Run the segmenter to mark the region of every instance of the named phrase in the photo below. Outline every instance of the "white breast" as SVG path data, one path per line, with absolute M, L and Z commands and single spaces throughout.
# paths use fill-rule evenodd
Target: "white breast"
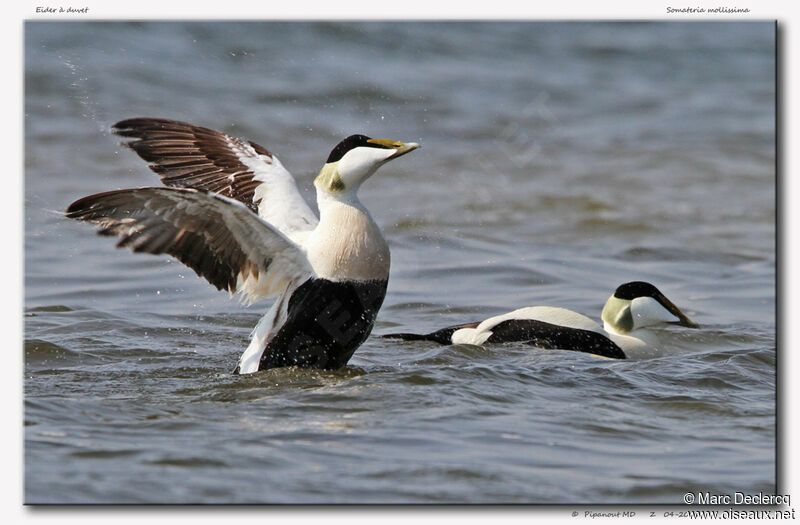
M 379 229 L 367 211 L 359 203 L 331 202 L 321 208 L 321 217 L 319 225 L 307 238 L 304 246 L 309 260 L 315 273 L 320 277 L 335 281 L 356 280 L 388 280 L 390 264 L 390 256 L 389 247 Z

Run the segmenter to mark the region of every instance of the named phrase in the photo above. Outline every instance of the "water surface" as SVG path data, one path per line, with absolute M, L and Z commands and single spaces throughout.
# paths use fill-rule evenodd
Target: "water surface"
M 775 491 L 775 31 L 772 23 L 28 23 L 25 27 L 25 503 L 678 503 L 686 491 L 765 493 Z M 242 377 L 229 374 L 267 303 L 245 309 L 170 258 L 134 255 L 60 215 L 70 202 L 89 193 L 158 184 L 143 162 L 108 133 L 112 123 L 135 115 L 182 119 L 251 139 L 277 154 L 313 201 L 312 181 L 332 146 L 351 133 L 423 143 L 422 149 L 385 167 L 363 187 L 361 195 L 390 242 L 393 261 L 388 293 L 372 336 L 340 371 L 273 370 Z M 652 359 L 613 361 L 570 352 L 544 351 L 513 345 L 488 348 L 393 342 L 376 337 L 391 331 L 426 331 L 535 304 L 559 305 L 596 318 L 613 288 L 629 280 L 650 280 L 703 327 L 699 330 L 664 329 L 664 354 Z

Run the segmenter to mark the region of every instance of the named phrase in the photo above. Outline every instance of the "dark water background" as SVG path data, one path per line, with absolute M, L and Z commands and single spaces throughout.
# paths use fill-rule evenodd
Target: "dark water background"
M 25 25 L 25 238 L 24 498 L 26 503 L 259 503 L 263 502 L 326 503 L 679 503 L 686 491 L 775 491 L 775 36 L 773 23 L 170 23 L 30 22 Z M 391 244 L 393 263 L 388 294 L 372 337 L 359 349 L 346 369 L 334 372 L 275 370 L 243 377 L 229 375 L 266 303 L 244 309 L 173 260 L 116 250 L 85 225 L 65 221 L 59 213 L 77 197 L 110 189 L 158 184 L 156 176 L 107 132 L 115 121 L 137 115 L 182 119 L 251 139 L 276 153 L 313 200 L 311 182 L 333 144 L 350 133 L 421 142 L 424 148 L 381 169 L 360 194 Z M 374 337 L 389 331 L 428 330 L 536 304 L 562 305 L 595 318 L 616 285 L 633 279 L 651 280 L 703 327 L 700 331 L 664 330 L 669 349 L 659 358 L 616 362 L 568 352 L 544 352 L 512 345 L 496 348 L 402 344 Z

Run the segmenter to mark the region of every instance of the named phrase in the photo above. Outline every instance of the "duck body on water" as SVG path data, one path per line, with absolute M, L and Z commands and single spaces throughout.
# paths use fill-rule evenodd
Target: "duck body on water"
M 418 143 L 404 143 L 352 134 L 333 149 L 315 181 L 320 218 L 305 203 L 292 176 L 274 155 L 259 145 L 210 129 L 167 119 L 137 118 L 116 123 L 114 133 L 134 140 L 126 143 L 160 175 L 165 186 L 114 191 L 88 196 L 69 205 L 67 217 L 100 225 L 100 234 L 121 237 L 117 247 L 130 247 L 133 251 L 174 256 L 219 289 L 241 294 L 248 303 L 271 297 L 278 297 L 256 326 L 234 372 L 242 374 L 283 366 L 329 369 L 343 367 L 371 331 L 385 295 L 390 267 L 389 248 L 380 230 L 357 196 L 358 189 L 380 166 L 419 147 Z
M 692 321 L 652 284 L 636 280 L 619 286 L 607 301 L 601 313 L 603 326 L 583 315 L 561 307 L 541 306 L 526 307 L 481 321 L 450 326 L 425 334 L 403 333 L 386 334 L 381 337 L 393 339 L 432 341 L 442 344 L 466 344 L 479 345 L 518 342 L 544 349 L 572 350 L 610 358 L 622 359 L 635 356 L 639 357 L 658 351 L 658 335 L 648 328 L 663 324 L 674 324 L 697 329 L 697 324 Z

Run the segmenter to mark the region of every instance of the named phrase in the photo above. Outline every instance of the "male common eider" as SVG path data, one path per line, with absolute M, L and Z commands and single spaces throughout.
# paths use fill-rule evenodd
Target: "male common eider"
M 646 282 L 637 281 L 620 285 L 607 301 L 602 311 L 603 326 L 583 315 L 560 307 L 537 306 L 523 308 L 479 322 L 451 326 L 426 334 L 396 333 L 381 337 L 409 340 L 426 340 L 446 344 L 466 344 L 481 345 L 487 343 L 522 342 L 541 348 L 579 351 L 611 358 L 624 359 L 634 353 L 642 357 L 646 351 L 657 350 L 658 341 L 654 333 L 644 328 L 663 323 L 675 324 L 693 328 L 699 327 L 682 312 L 653 285 Z
M 275 303 L 258 323 L 234 373 L 249 374 L 264 369 L 287 366 L 329 369 L 343 367 L 370 333 L 387 288 L 390 262 L 389 248 L 374 220 L 356 196 L 360 185 L 382 165 L 419 147 L 418 143 L 404 143 L 352 134 L 334 147 L 315 181 L 319 219 L 304 201 L 293 178 L 274 155 L 261 146 L 217 131 L 167 119 L 135 118 L 115 123 L 113 133 L 132 139 L 127 145 L 146 161 L 168 187 L 151 187 L 105 192 L 80 199 L 68 206 L 67 217 L 98 224 L 102 235 L 119 236 L 118 248 L 126 246 L 136 252 L 171 254 L 219 289 L 241 294 L 247 303 L 277 295 Z

